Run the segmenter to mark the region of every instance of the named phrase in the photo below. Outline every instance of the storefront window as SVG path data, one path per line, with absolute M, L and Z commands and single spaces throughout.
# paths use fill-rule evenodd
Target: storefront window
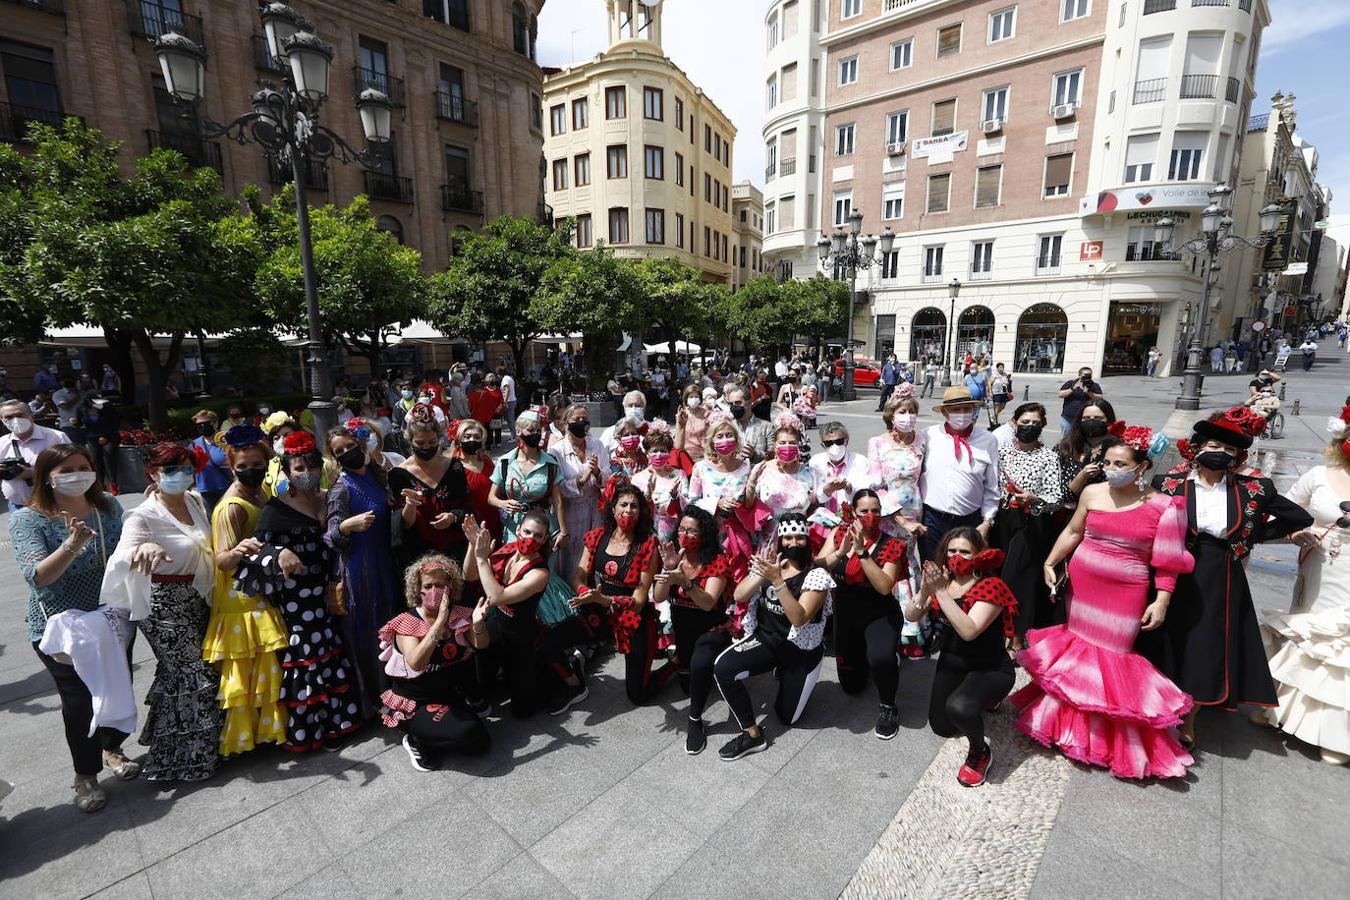
M 1147 353 L 1157 342 L 1162 307 L 1158 304 L 1111 302 L 1102 367 L 1104 374 L 1141 374 L 1144 370 Z
M 895 351 L 895 337 L 896 315 L 877 315 L 875 322 L 874 359 L 881 360 Z
M 1019 319 L 1016 333 L 1014 369 L 1017 372 L 1054 374 L 1062 372 L 1068 326 L 1067 317 L 1061 308 L 1054 304 L 1044 303 L 1034 305 L 1026 310 Z
M 927 307 L 919 311 L 914 317 L 912 324 L 912 333 L 910 355 L 911 361 L 922 361 L 932 358 L 942 363 L 946 336 L 946 315 L 935 307 Z
M 991 310 L 983 306 L 972 306 L 963 311 L 958 318 L 957 329 L 957 354 L 959 359 L 964 360 L 967 355 L 977 359 L 988 356 L 992 353 L 995 319 Z

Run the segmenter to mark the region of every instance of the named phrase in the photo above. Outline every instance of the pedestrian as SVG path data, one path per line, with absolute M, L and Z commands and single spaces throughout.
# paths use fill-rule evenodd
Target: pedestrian
M 59 369 L 55 363 L 38 369 L 34 376 L 34 391 L 50 395 L 60 387 L 61 382 L 58 376 Z
M 760 536 L 762 541 L 770 541 L 772 522 L 789 512 L 805 515 L 815 504 L 815 482 L 811 469 L 801 458 L 800 451 L 804 428 L 795 413 L 782 412 L 775 417 L 773 424 L 773 456 L 756 464 L 752 470 L 746 485 L 744 503 L 749 508 L 761 503 L 773 517 L 765 522 Z
M 104 363 L 102 367 L 102 375 L 99 389 L 101 393 L 105 395 L 114 394 L 120 394 L 122 389 L 120 377 L 114 368 L 108 363 Z
M 989 386 L 992 405 L 992 410 L 990 426 L 995 429 L 1000 425 L 1002 412 L 1013 396 L 1012 380 L 1005 370 L 1005 364 L 1001 362 L 996 364 Z
M 912 386 L 899 388 L 881 415 L 886 431 L 869 439 L 867 448 L 868 476 L 882 500 L 883 530 L 894 536 L 923 536 L 922 507 L 918 484 L 925 452 L 922 435 L 917 432 L 919 404 L 911 395 Z
M 1101 446 L 1117 420 L 1112 406 L 1106 399 L 1089 401 L 1080 409 L 1077 420 L 1056 447 L 1060 460 L 1060 467 L 1064 485 L 1061 502 L 1066 509 L 1074 509 L 1078 496 L 1087 486 L 1104 480 L 1101 462 Z M 1123 426 L 1115 426 L 1118 432 Z
M 940 367 L 935 358 L 929 357 L 923 368 L 923 385 L 919 395 L 922 398 L 932 397 L 934 393 L 937 377 L 940 371 Z
M 710 414 L 704 441 L 704 456 L 693 466 L 689 487 L 689 506 L 697 506 L 717 518 L 724 538 L 723 548 L 736 581 L 745 575 L 758 528 L 753 509 L 745 504 L 745 490 L 753 466 L 744 451 L 744 439 L 738 424 L 727 411 L 717 410 Z
M 1152 346 L 1147 353 L 1146 372 L 1146 377 L 1157 377 L 1158 369 L 1161 358 L 1161 354 L 1157 346 Z
M 1304 371 L 1310 371 L 1314 363 L 1318 346 L 1315 340 L 1310 335 L 1298 348 L 1302 354 L 1302 367 Z
M 622 395 L 622 402 L 621 413 L 619 421 L 605 429 L 600 436 L 600 442 L 605 448 L 608 455 L 613 454 L 618 447 L 618 437 L 616 432 L 620 424 L 630 423 L 638 427 L 640 431 L 645 429 L 645 424 L 647 405 L 646 395 L 641 390 L 630 390 Z
M 1077 380 L 1067 381 L 1062 384 L 1058 394 L 1063 401 L 1060 419 L 1060 429 L 1061 437 L 1069 433 L 1083 406 L 1091 400 L 1102 399 L 1104 395 L 1102 388 L 1092 377 L 1092 368 L 1083 366 L 1079 371 Z
M 1219 373 L 1223 371 L 1223 360 L 1224 352 L 1222 346 L 1216 344 L 1209 351 L 1209 356 L 1212 373 Z
M 511 440 L 515 440 L 514 422 L 516 415 L 518 397 L 516 380 L 504 365 L 498 367 L 496 371 L 499 385 L 503 400 L 503 418 L 511 431 Z
M 881 412 L 900 380 L 899 368 L 894 356 L 892 355 L 887 357 L 883 365 L 881 375 L 881 390 L 877 407 L 875 411 Z
M 506 424 L 504 418 L 505 404 L 495 373 L 489 373 L 484 377 L 482 388 L 468 393 L 468 404 L 472 417 L 482 424 L 489 431 L 489 446 L 495 447 L 502 442 L 502 431 Z
M 409 414 L 405 422 L 404 439 L 412 452 L 410 456 L 387 471 L 390 500 L 400 517 L 401 544 L 399 556 L 402 570 L 429 553 L 441 553 L 453 558 L 463 558 L 467 545 L 464 524 L 473 511 L 463 462 L 449 452 L 445 426 L 436 419 L 429 406 L 417 405 Z
M 857 491 L 873 488 L 874 484 L 867 456 L 849 449 L 850 436 L 847 428 L 841 421 L 824 423 L 820 432 L 822 451 L 812 456 L 807 464 L 813 475 L 815 499 L 819 506 L 837 515 L 842 513 Z
M 653 506 L 656 533 L 659 544 L 672 544 L 679 520 L 688 501 L 689 479 L 685 472 L 674 463 L 674 439 L 668 424 L 659 418 L 651 423 L 643 442 L 647 465 L 632 478 L 633 483 Z
M 945 389 L 943 401 L 932 408 L 946 420 L 942 424 L 930 426 L 923 434 L 924 467 L 919 480 L 919 493 L 923 502 L 924 559 L 934 559 L 943 535 L 957 526 L 973 526 L 979 530 L 983 544 L 996 513 L 1001 492 L 998 442 L 989 431 L 974 428 L 977 403 L 964 386 Z
M 498 509 L 503 523 L 503 540 L 510 542 L 516 540 L 516 529 L 528 510 L 538 508 L 550 516 L 550 533 L 553 537 L 554 549 L 567 543 L 569 534 L 564 516 L 561 489 L 562 471 L 557 457 L 541 449 L 542 437 L 542 418 L 535 409 L 527 409 L 517 417 L 518 442 L 516 447 L 496 460 L 491 473 L 492 490 L 488 500 Z
M 0 404 L 0 421 L 8 431 L 0 440 L 0 491 L 13 509 L 28 504 L 34 485 L 34 467 L 37 457 L 45 450 L 60 444 L 70 444 L 70 438 L 62 431 L 36 424 L 34 411 L 21 400 L 11 400 Z
M 229 468 L 225 449 L 216 439 L 220 433 L 218 413 L 207 409 L 200 409 L 191 418 L 198 433 L 188 445 L 205 463 L 196 469 L 195 484 L 197 492 L 206 506 L 209 515 L 213 513 L 215 506 L 234 480 L 233 474 Z

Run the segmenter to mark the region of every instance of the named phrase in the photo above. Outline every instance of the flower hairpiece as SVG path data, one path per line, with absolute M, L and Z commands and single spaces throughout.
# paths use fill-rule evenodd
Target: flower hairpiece
M 1350 428 L 1350 405 L 1345 405 L 1338 416 L 1333 416 L 1328 418 L 1326 427 L 1331 436 L 1335 439 L 1339 440 L 1344 438 Z
M 1126 423 L 1122 420 L 1117 420 L 1107 425 L 1107 433 L 1113 437 L 1122 438 L 1126 430 Z
M 297 431 L 286 436 L 283 440 L 283 454 L 288 457 L 296 457 L 308 455 L 316 450 L 316 444 L 312 435 L 305 431 Z
M 189 452 L 191 456 L 191 463 L 195 473 L 201 473 L 209 461 L 209 453 L 199 444 L 194 442 L 189 448 Z
M 237 449 L 242 449 L 263 442 L 266 437 L 261 429 L 249 422 L 231 427 L 224 435 L 224 440 L 227 446 Z
M 1243 433 L 1254 438 L 1264 433 L 1268 423 L 1264 415 L 1246 406 L 1235 406 L 1223 413 L 1217 420 L 1222 424 L 1227 423 L 1235 427 Z
M 774 417 L 773 424 L 775 431 L 783 429 L 790 429 L 801 435 L 803 427 L 801 420 L 797 415 L 789 411 L 783 411 Z
M 727 410 L 719 408 L 712 411 L 708 414 L 707 421 L 709 430 L 714 427 L 723 423 L 734 423 L 735 421 L 731 415 Z
M 365 442 L 371 437 L 371 430 L 363 418 L 353 417 L 347 421 L 344 425 L 349 434 L 361 441 Z
M 656 418 L 648 423 L 648 434 L 671 434 L 671 429 L 669 423 L 660 418 Z
M 911 383 L 905 382 L 895 387 L 891 395 L 891 399 L 902 398 L 913 398 L 914 388 Z

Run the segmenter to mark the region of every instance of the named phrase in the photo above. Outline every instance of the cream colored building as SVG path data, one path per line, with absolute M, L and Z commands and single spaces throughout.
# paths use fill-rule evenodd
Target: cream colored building
M 611 46 L 591 61 L 545 75 L 543 104 L 546 199 L 557 218 L 576 218 L 576 245 L 590 248 L 602 241 L 623 257 L 673 257 L 700 269 L 708 280 L 730 284 L 733 276 L 732 148 L 736 130 L 728 118 L 663 52 L 660 39 L 664 0 L 606 0 Z
M 731 287 L 733 291 L 767 270 L 763 260 L 763 228 L 765 211 L 762 191 L 747 180 L 733 184 L 732 195 L 733 237 L 731 250 L 732 272 Z

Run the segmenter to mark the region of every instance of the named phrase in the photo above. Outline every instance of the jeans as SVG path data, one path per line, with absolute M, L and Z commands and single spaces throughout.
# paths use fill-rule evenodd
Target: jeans
M 936 375 L 925 375 L 924 378 L 923 386 L 920 392 L 920 397 L 929 397 L 933 396 L 935 385 Z
M 980 511 L 959 515 L 944 512 L 925 505 L 922 510 L 921 524 L 926 528 L 921 549 L 921 555 L 924 560 L 934 560 L 938 546 L 943 536 L 952 529 L 961 526 L 977 527 L 983 520 Z
M 1067 436 L 1072 429 L 1073 424 L 1072 420 L 1068 417 L 1061 415 L 1060 420 L 1060 430 L 1061 436 Z
M 895 390 L 896 385 L 892 384 L 883 384 L 881 391 L 877 410 L 881 411 Z
M 512 442 L 517 439 L 515 422 L 516 418 L 517 401 L 513 400 L 504 403 L 504 418 L 510 431 Z

